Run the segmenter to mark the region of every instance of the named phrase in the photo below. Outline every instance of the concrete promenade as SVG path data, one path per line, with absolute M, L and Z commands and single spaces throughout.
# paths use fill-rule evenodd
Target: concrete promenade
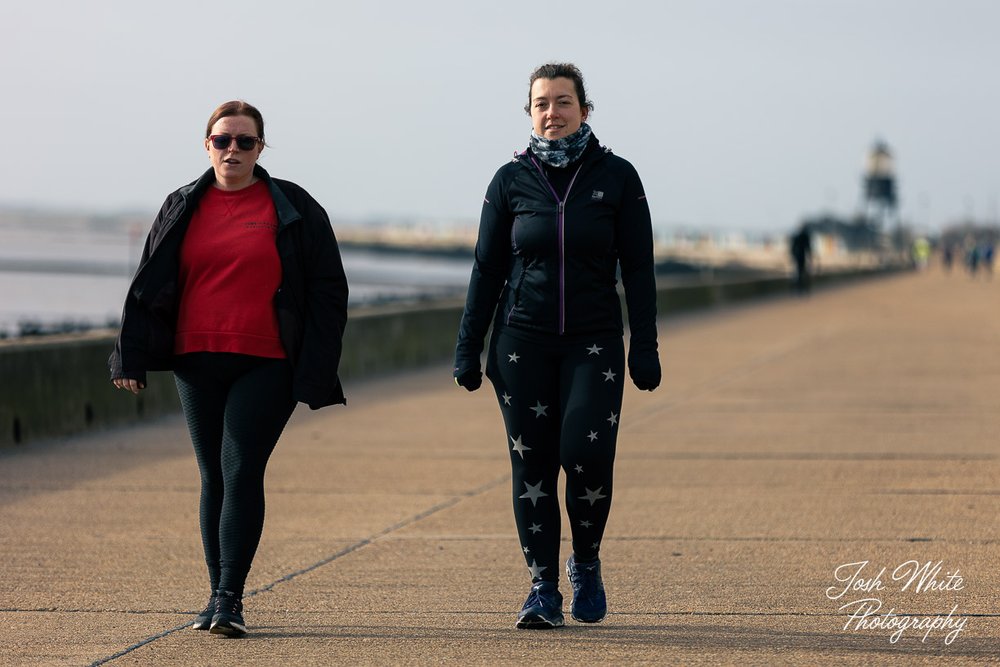
M 499 413 L 489 386 L 471 395 L 453 385 L 448 365 L 349 385 L 349 406 L 312 413 L 300 406 L 272 459 L 267 478 L 267 523 L 249 581 L 246 617 L 252 634 L 233 641 L 185 628 L 208 596 L 197 521 L 197 470 L 181 418 L 0 451 L 0 665 L 93 665 L 618 664 L 775 665 L 968 664 L 1000 661 L 1000 353 L 1000 284 L 932 270 L 817 292 L 808 299 L 781 299 L 661 321 L 664 384 L 652 394 L 627 386 L 619 440 L 614 506 L 602 553 L 612 615 L 597 627 L 574 623 L 556 631 L 514 631 L 513 622 L 530 584 L 513 530 L 508 456 Z M 880 617 L 848 618 L 880 603 Z

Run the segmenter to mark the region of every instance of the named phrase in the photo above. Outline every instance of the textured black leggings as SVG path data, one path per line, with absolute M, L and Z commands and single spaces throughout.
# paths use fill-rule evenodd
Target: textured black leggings
M 290 364 L 285 359 L 272 359 L 225 353 L 193 353 L 178 357 L 175 380 L 201 474 L 200 524 L 203 544 L 212 590 L 226 590 L 241 594 L 261 536 L 264 518 L 264 472 L 270 455 L 295 406 L 291 389 L 292 373 Z
M 598 555 L 611 504 L 614 460 L 625 378 L 624 346 L 621 336 L 572 341 L 534 339 L 504 331 L 492 335 L 486 371 L 496 391 L 507 432 L 507 443 L 512 465 L 514 514 L 523 553 L 533 580 L 558 580 L 561 518 L 557 489 L 560 467 L 566 474 L 566 508 L 570 522 L 573 552 L 579 560 L 591 560 Z

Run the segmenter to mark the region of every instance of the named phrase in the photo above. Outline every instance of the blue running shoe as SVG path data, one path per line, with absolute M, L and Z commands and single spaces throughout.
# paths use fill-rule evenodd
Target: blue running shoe
M 562 611 L 562 605 L 563 599 L 557 588 L 557 583 L 548 581 L 541 581 L 534 584 L 528 596 L 520 613 L 515 627 L 521 629 L 548 629 L 564 626 L 564 617 Z
M 578 564 L 572 555 L 566 563 L 566 571 L 574 593 L 571 608 L 571 615 L 574 620 L 585 623 L 596 623 L 601 621 L 607 616 L 607 602 L 601 574 L 599 558 L 591 563 Z

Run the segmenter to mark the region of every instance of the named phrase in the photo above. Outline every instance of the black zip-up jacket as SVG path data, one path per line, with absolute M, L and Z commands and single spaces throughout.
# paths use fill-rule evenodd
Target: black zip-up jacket
M 650 213 L 640 179 L 633 165 L 602 147 L 593 135 L 580 160 L 566 168 L 568 190 L 559 192 L 547 178 L 541 162 L 528 150 L 498 170 L 488 188 L 483 205 L 473 268 L 456 350 L 455 377 L 479 368 L 485 336 L 492 320 L 496 328 L 510 327 L 543 334 L 571 337 L 584 334 L 623 335 L 623 320 L 616 275 L 619 263 L 629 316 L 630 338 L 629 366 L 633 380 L 641 378 L 646 385 L 659 383 L 660 371 L 657 350 L 655 278 Z
M 253 173 L 268 184 L 278 220 L 276 243 L 282 270 L 282 282 L 274 297 L 280 339 L 294 371 L 293 397 L 313 408 L 347 403 L 337 373 L 342 351 L 342 340 L 347 318 L 348 287 L 336 238 L 325 210 L 304 190 L 292 182 L 272 178 L 257 164 Z M 111 378 L 128 378 L 145 382 L 147 371 L 172 370 L 174 366 L 174 340 L 179 297 L 178 288 L 179 253 L 184 234 L 202 195 L 216 180 L 211 168 L 197 180 L 168 195 L 148 234 L 138 268 L 125 299 L 120 333 L 109 361 Z

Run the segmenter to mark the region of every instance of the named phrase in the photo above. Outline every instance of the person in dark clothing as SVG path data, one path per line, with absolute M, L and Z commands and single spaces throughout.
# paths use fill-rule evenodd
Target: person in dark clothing
M 790 238 L 790 251 L 795 267 L 795 281 L 794 285 L 797 292 L 801 294 L 807 294 L 810 288 L 810 280 L 809 267 L 812 251 L 810 234 L 808 228 L 803 225 L 800 230 Z
M 952 268 L 954 256 L 954 249 L 953 245 L 949 243 L 945 243 L 942 250 L 942 264 L 946 273 L 950 273 Z
M 193 628 L 236 637 L 248 632 L 241 610 L 244 587 L 262 532 L 264 517 L 264 477 L 266 464 L 298 401 L 315 408 L 346 402 L 337 374 L 346 322 L 348 288 L 336 239 L 325 210 L 298 185 L 272 178 L 256 163 L 264 147 L 264 123 L 259 111 L 243 101 L 232 101 L 217 107 L 208 121 L 204 142 L 212 167 L 194 182 L 169 195 L 153 223 L 138 268 L 127 293 L 119 335 L 109 363 L 113 385 L 137 394 L 145 387 L 147 371 L 172 369 L 201 474 L 200 525 L 210 584 L 209 602 L 193 623 Z
M 566 507 L 572 531 L 572 553 L 565 567 L 573 589 L 572 616 L 580 622 L 600 622 L 608 613 L 599 554 L 611 504 L 616 441 L 621 417 L 626 361 L 633 382 L 640 390 L 655 390 L 661 378 L 656 325 L 656 294 L 650 214 L 641 181 L 632 165 L 600 145 L 586 121 L 592 109 L 580 72 L 573 64 L 546 64 L 532 73 L 526 110 L 533 122 L 529 148 L 499 169 L 486 191 L 467 300 L 458 336 L 454 373 L 456 383 L 472 392 L 482 384 L 481 355 L 487 330 L 492 325 L 485 372 L 493 385 L 504 421 L 512 468 L 512 498 L 519 539 L 533 585 L 517 620 L 517 628 L 549 628 L 563 625 L 562 597 L 558 590 L 561 513 L 556 491 L 560 468 L 566 473 Z M 619 266 L 628 309 L 630 341 L 627 359 L 623 342 L 623 318 L 616 277 Z

